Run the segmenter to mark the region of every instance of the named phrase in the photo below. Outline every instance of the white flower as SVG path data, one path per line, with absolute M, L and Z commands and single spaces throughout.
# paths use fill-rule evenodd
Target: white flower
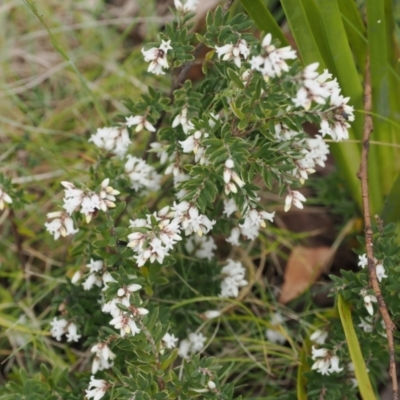
M 364 319 L 362 318 L 360 318 L 360 324 L 358 324 L 358 327 L 362 328 L 364 332 L 369 333 L 373 331 L 372 318 L 370 317 L 368 317 Z
M 71 279 L 71 283 L 73 284 L 77 284 L 82 277 L 82 274 L 80 270 L 79 270 L 75 272 Z
M 163 68 L 168 70 L 169 66 L 167 59 L 167 52 L 172 49 L 171 44 L 170 46 L 171 40 L 166 41 L 162 40 L 162 42 L 159 48 L 154 47 L 146 51 L 142 47 L 142 53 L 146 62 L 151 62 L 148 68 L 148 72 L 151 72 L 157 75 L 164 74 Z
M 343 370 L 343 366 L 341 369 L 339 366 L 339 360 L 338 356 L 335 355 L 331 357 L 330 361 L 331 365 L 329 369 L 329 373 L 336 372 L 340 372 Z
M 100 400 L 105 394 L 107 390 L 108 386 L 107 382 L 104 380 L 95 379 L 94 376 L 91 376 L 91 379 L 87 390 L 85 390 L 86 394 L 86 397 L 89 399 L 93 398 L 93 400 Z
M 237 193 L 237 189 L 235 185 L 235 184 L 240 188 L 244 186 L 244 184 L 245 184 L 233 169 L 234 167 L 234 163 L 232 159 L 228 159 L 225 163 L 225 169 L 224 167 L 223 177 L 225 184 L 225 193 L 227 196 L 230 192 Z
M 12 203 L 12 199 L 4 190 L 0 185 L 0 210 L 3 210 L 5 205 L 5 203 L 11 204 Z
M 166 148 L 165 146 L 158 142 L 153 142 L 150 144 L 151 150 L 151 152 L 154 152 L 160 160 L 161 165 L 162 164 L 164 164 L 169 160 L 174 159 L 174 154 L 171 156 L 167 153 Z
M 275 329 L 267 329 L 266 332 L 266 336 L 268 340 L 274 343 L 283 344 L 287 341 L 286 337 L 277 330 Z M 281 314 L 277 312 L 272 314 L 270 319 L 270 323 L 272 327 L 278 326 L 282 324 L 284 322 L 283 318 Z
M 77 327 L 74 323 L 70 322 L 67 327 L 67 331 L 66 335 L 67 339 L 67 342 L 73 342 L 71 341 L 78 342 L 81 337 L 81 335 L 77 334 Z
M 96 374 L 98 370 L 102 371 L 102 370 L 110 368 L 113 366 L 113 363 L 107 360 L 113 360 L 116 356 L 110 349 L 107 343 L 98 343 L 91 348 L 91 352 L 95 353 L 95 357 L 94 357 L 92 365 L 92 374 Z
M 185 1 L 184 5 L 180 0 L 174 0 L 174 4 L 176 9 L 184 14 L 188 13 L 189 12 L 195 12 L 197 8 L 197 5 L 199 0 L 183 0 Z
M 269 32 L 264 38 L 262 42 L 263 55 L 257 55 L 251 59 L 251 69 L 261 72 L 266 79 L 275 77 L 280 76 L 282 72 L 286 72 L 290 69 L 285 60 L 297 58 L 295 51 L 289 46 L 282 48 L 277 48 L 273 45 L 271 45 L 272 37 Z
M 202 314 L 205 318 L 209 320 L 212 319 L 217 318 L 221 316 L 221 311 L 217 310 L 208 310 Z
M 298 208 L 303 210 L 303 206 L 302 202 L 306 201 L 306 199 L 300 192 L 296 191 L 291 191 L 287 196 L 285 200 L 285 204 L 284 211 L 286 212 L 290 209 L 292 204 Z
M 47 214 L 47 218 L 55 218 L 51 222 L 47 222 L 44 224 L 47 230 L 50 234 L 54 235 L 54 239 L 57 240 L 60 236 L 65 237 L 71 235 L 73 235 L 79 231 L 79 229 L 74 229 L 73 222 L 72 218 L 70 217 L 68 213 L 64 212 L 53 212 Z
M 188 359 L 189 357 L 189 353 L 191 345 L 190 341 L 187 339 L 185 339 L 181 341 L 179 347 L 178 354 L 181 358 Z
M 221 47 L 215 46 L 219 58 L 221 58 L 225 61 L 233 59 L 234 62 L 239 69 L 241 66 L 241 59 L 240 55 L 242 55 L 244 59 L 247 59 L 250 53 L 250 50 L 247 43 L 245 39 L 239 39 L 236 44 L 227 44 Z
M 92 134 L 88 141 L 94 143 L 98 147 L 105 150 L 113 153 L 122 159 L 126 153 L 131 142 L 129 136 L 128 130 L 124 127 L 105 127 L 103 128 L 98 128 L 95 134 Z
M 128 313 L 124 313 L 114 318 L 110 321 L 110 325 L 114 325 L 115 330 L 116 329 L 120 329 L 120 333 L 121 337 L 123 337 L 127 334 L 131 333 L 133 337 L 134 336 L 139 333 L 140 333 L 140 329 L 132 318 Z
M 98 210 L 107 211 L 108 208 L 113 208 L 116 206 L 114 202 L 116 200 L 115 195 L 121 193 L 109 186 L 109 178 L 102 180 L 100 193 L 96 193 L 91 191 L 86 191 L 76 188 L 72 183 L 64 181 L 60 183 L 65 187 L 64 205 L 63 207 L 70 215 L 79 209 L 82 214 L 85 214 L 87 223 L 89 223 L 92 217 Z
M 240 229 L 237 227 L 233 227 L 235 228 L 232 228 L 230 236 L 226 239 L 226 243 L 227 242 L 234 246 L 240 246 L 239 237 L 240 239 Z
M 236 262 L 230 259 L 227 260 L 228 263 L 222 268 L 221 273 L 223 279 L 221 283 L 221 292 L 219 296 L 223 298 L 238 297 L 239 293 L 239 288 L 247 285 L 249 283 L 244 279 L 245 275 L 245 270 L 243 266 L 240 262 Z
M 380 263 L 376 265 L 376 271 L 377 279 L 378 279 L 380 283 L 382 279 L 389 277 L 386 274 L 384 267 L 381 263 Z
M 187 236 L 195 232 L 200 236 L 208 233 L 216 222 L 215 220 L 210 220 L 206 215 L 200 214 L 198 209 L 185 201 L 178 204 L 174 203 L 174 207 L 172 209 L 176 212 L 175 217 L 180 221 L 182 229 L 185 231 L 185 235 Z
M 215 255 L 214 251 L 217 247 L 214 240 L 212 236 L 201 236 L 195 235 L 197 236 L 192 236 L 187 239 L 185 246 L 186 250 L 190 253 L 194 253 L 195 256 L 201 259 L 211 260 Z
M 323 344 L 324 344 L 326 339 L 328 335 L 328 333 L 327 331 L 317 330 L 310 336 L 310 340 L 322 345 Z
M 366 254 L 362 254 L 364 255 L 359 255 L 359 259 L 358 266 L 362 267 L 360 268 L 366 268 L 364 267 L 368 266 L 368 259 Z
M 334 372 L 340 372 L 344 369 L 339 367 L 339 360 L 338 356 L 334 355 L 328 350 L 324 348 L 317 349 L 312 345 L 312 359 L 317 361 L 312 365 L 312 369 L 315 370 L 323 375 L 328 375 Z
M 156 128 L 147 120 L 146 116 L 131 116 L 126 118 L 126 125 L 129 127 L 136 125 L 135 132 L 140 132 L 144 128 L 149 131 L 151 132 L 155 132 Z
M 214 383 L 211 379 L 210 381 L 208 381 L 207 385 L 210 390 L 214 390 L 216 387 L 215 381 Z
M 187 133 L 195 128 L 194 127 L 193 123 L 189 120 L 187 114 L 189 109 L 185 106 L 179 114 L 177 114 L 172 123 L 172 127 L 174 128 L 178 126 L 179 125 L 181 125 L 183 130 L 185 134 L 189 134 Z
M 181 341 L 180 344 L 178 354 L 181 358 L 188 359 L 189 357 L 189 353 L 193 354 L 194 353 L 199 352 L 204 348 L 204 344 L 207 338 L 201 333 L 197 333 L 191 332 L 193 333 L 189 333 L 188 338 Z
M 163 336 L 162 341 L 165 343 L 165 347 L 169 349 L 172 349 L 176 347 L 176 344 L 179 339 L 177 338 L 172 334 L 167 333 Z
M 264 211 L 259 211 L 250 208 L 244 216 L 244 222 L 238 226 L 241 230 L 241 233 L 245 236 L 250 240 L 254 239 L 258 236 L 260 227 L 266 227 L 265 219 L 273 223 L 275 212 L 271 213 Z
M 190 342 L 191 346 L 191 352 L 193 352 L 193 353 L 201 351 L 203 349 L 206 338 L 202 333 L 189 333 L 188 338 Z
M 276 123 L 274 129 L 275 127 L 275 137 L 278 142 L 287 141 L 288 141 L 299 135 L 299 132 L 294 131 L 292 130 L 286 125 L 282 123 Z
M 202 134 L 200 131 L 196 131 L 193 135 L 189 136 L 188 137 L 187 139 L 183 141 L 179 141 L 180 144 L 184 153 L 189 153 L 193 152 L 196 155 L 201 147 L 201 143 L 200 140 L 202 136 Z
M 128 176 L 131 182 L 131 187 L 136 191 L 143 189 L 153 191 L 157 191 L 160 187 L 161 177 L 152 166 L 148 165 L 145 160 L 135 157 L 128 155 L 128 159 L 125 165 L 125 172 Z
M 224 209 L 223 213 L 228 217 L 230 217 L 232 214 L 238 210 L 235 202 L 234 199 L 230 198 L 232 199 L 224 199 Z
M 374 313 L 372 302 L 377 302 L 377 300 L 375 296 L 371 295 L 367 295 L 363 297 L 364 301 L 364 304 L 369 314 L 372 316 Z
M 278 344 L 284 344 L 286 341 L 286 337 L 284 336 L 279 332 L 275 330 L 271 329 L 267 329 L 266 332 L 266 337 L 270 342 Z
M 66 328 L 68 324 L 68 321 L 62 318 L 60 319 L 56 319 L 58 318 L 54 317 L 52 322 L 50 322 L 51 327 L 51 335 L 56 338 L 57 341 L 61 341 L 61 337 L 65 332 Z

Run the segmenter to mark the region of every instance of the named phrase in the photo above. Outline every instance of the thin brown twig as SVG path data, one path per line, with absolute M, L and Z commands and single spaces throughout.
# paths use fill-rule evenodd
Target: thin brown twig
M 373 232 L 372 228 L 369 201 L 368 170 L 368 158 L 370 137 L 373 130 L 373 124 L 372 117 L 370 113 L 372 108 L 372 94 L 370 72 L 369 59 L 367 57 L 364 93 L 364 109 L 366 113 L 364 122 L 363 141 L 360 167 L 357 176 L 361 181 L 362 199 L 365 230 L 365 235 L 366 251 L 368 262 L 368 268 L 370 285 L 374 290 L 380 312 L 384 321 L 386 331 L 389 350 L 390 364 L 390 368 L 389 373 L 391 377 L 393 389 L 393 399 L 398 400 L 398 387 L 395 358 L 395 354 L 393 332 L 395 329 L 395 325 L 392 320 L 389 313 L 384 299 L 381 292 L 376 272 L 376 265 L 373 248 Z

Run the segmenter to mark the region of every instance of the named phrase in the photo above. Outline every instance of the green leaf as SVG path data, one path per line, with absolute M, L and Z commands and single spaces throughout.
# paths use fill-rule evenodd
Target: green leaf
M 282 46 L 286 46 L 288 43 L 279 26 L 276 22 L 274 18 L 269 11 L 262 0 L 240 0 L 243 6 L 247 12 L 249 16 L 255 23 L 259 30 L 267 33 L 271 33 L 272 37 L 278 39 Z
M 371 85 L 372 91 L 373 112 L 386 118 L 382 119 L 373 115 L 374 132 L 373 135 L 374 140 L 385 142 L 392 142 L 392 125 L 386 119 L 390 117 L 391 109 L 390 105 L 389 84 L 388 51 L 386 33 L 385 10 L 383 1 L 376 2 L 376 1 L 367 0 L 366 5 L 367 14 L 368 46 L 370 57 Z M 377 153 L 380 176 L 380 187 L 382 187 L 384 193 L 389 190 L 397 171 L 397 166 L 395 162 L 395 148 L 388 146 L 375 146 L 370 149 Z
M 364 75 L 365 71 L 365 67 L 368 41 L 366 37 L 366 29 L 360 13 L 358 9 L 355 1 L 342 0 L 338 0 L 339 8 L 342 15 L 342 18 L 349 42 L 354 55 L 358 70 Z
M 240 89 L 244 89 L 244 85 L 238 74 L 232 69 L 230 68 L 229 67 L 227 71 L 230 78 Z
M 301 0 L 282 0 L 281 3 L 283 7 L 297 45 L 299 49 L 302 60 L 307 65 L 315 62 L 319 62 L 321 71 L 324 68 L 325 64 L 317 45 L 311 28 L 304 9 Z M 312 2 L 315 0 L 307 0 L 307 2 Z
M 355 376 L 357 380 L 359 389 L 363 400 L 375 400 L 376 398 L 373 390 L 362 354 L 360 346 L 354 327 L 352 319 L 350 306 L 345 302 L 340 294 L 338 296 L 338 307 L 339 313 L 349 350 L 351 359 L 353 363 L 355 372 Z
M 121 213 L 122 213 L 126 206 L 126 202 L 122 201 L 123 202 L 120 202 L 114 210 L 113 215 L 114 219 L 118 218 Z

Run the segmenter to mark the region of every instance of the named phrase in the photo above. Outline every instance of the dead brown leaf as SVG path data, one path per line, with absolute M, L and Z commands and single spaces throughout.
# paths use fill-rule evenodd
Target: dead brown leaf
M 282 287 L 279 302 L 285 304 L 297 297 L 302 293 L 313 283 L 319 278 L 325 266 L 330 260 L 332 253 L 331 248 L 325 246 L 308 248 L 302 246 L 298 246 L 293 248 L 286 266 L 284 278 L 284 283 Z

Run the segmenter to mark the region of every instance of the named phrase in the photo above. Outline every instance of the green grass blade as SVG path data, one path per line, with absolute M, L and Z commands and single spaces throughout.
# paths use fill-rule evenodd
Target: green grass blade
M 306 339 L 303 345 L 300 355 L 300 364 L 298 368 L 297 375 L 296 385 L 297 393 L 297 400 L 307 400 L 307 393 L 306 389 L 307 379 L 304 374 L 309 371 L 310 368 L 307 362 L 307 356 L 309 353 L 309 348 L 310 346 Z
M 243 6 L 247 12 L 249 16 L 255 23 L 259 30 L 267 33 L 271 33 L 272 37 L 280 40 L 282 46 L 286 46 L 288 43 L 279 26 L 267 8 L 262 0 L 240 0 Z
M 358 69 L 364 76 L 367 51 L 367 47 L 366 28 L 363 21 L 355 1 L 343 0 L 338 0 L 338 3 L 347 35 L 356 63 Z
M 357 337 L 355 331 L 352 319 L 350 306 L 345 302 L 339 293 L 338 300 L 338 308 L 341 321 L 344 331 L 350 354 L 351 359 L 354 366 L 355 376 L 358 382 L 359 390 L 363 400 L 374 400 L 376 399 L 368 374 L 362 354 L 359 342 Z
M 280 0 L 283 8 L 300 53 L 303 62 L 307 65 L 319 61 L 321 70 L 325 67 L 325 63 L 314 37 L 313 31 L 312 30 L 301 0 Z
M 383 2 L 378 2 L 374 0 L 367 0 L 366 3 L 367 16 L 368 46 L 370 57 L 370 63 L 371 79 L 373 112 L 386 118 L 390 117 L 390 106 L 388 56 L 385 16 L 385 11 Z M 394 151 L 392 147 L 380 147 L 378 150 L 378 155 L 381 184 L 384 193 L 388 192 L 393 181 L 396 171 L 394 160 Z M 386 142 L 392 142 L 392 134 L 391 125 L 387 123 L 384 119 L 373 117 L 374 131 L 371 139 Z
M 323 0 L 316 0 L 316 4 L 318 5 L 327 42 L 334 61 L 336 74 L 344 95 L 350 97 L 350 103 L 354 106 L 355 110 L 363 110 L 363 90 L 359 74 L 357 70 L 342 19 L 338 4 L 336 0 L 329 1 Z M 375 213 L 379 212 L 382 206 L 382 188 L 379 171 L 371 167 L 369 175 L 370 186 L 374 188 L 370 196 L 372 212 Z M 363 126 L 364 118 L 360 113 L 356 113 L 356 118 L 352 125 L 354 132 L 354 136 L 350 138 L 361 140 L 363 133 Z M 370 157 L 371 165 L 378 165 L 377 151 L 371 148 Z M 352 165 L 353 170 L 358 168 L 358 165 Z

